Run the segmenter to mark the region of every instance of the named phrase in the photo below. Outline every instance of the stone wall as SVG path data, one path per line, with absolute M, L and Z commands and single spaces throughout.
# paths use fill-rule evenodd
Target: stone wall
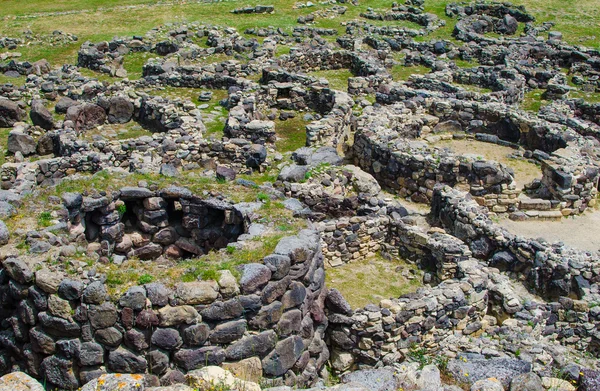
M 331 267 L 334 267 L 360 259 L 366 259 L 375 255 L 387 241 L 390 217 L 386 216 L 362 216 L 346 217 L 331 221 L 323 222 L 317 225 L 321 238 L 321 245 L 326 263 Z
M 598 288 L 595 284 L 600 278 L 597 259 L 588 253 L 560 246 L 555 246 L 512 234 L 491 221 L 488 216 L 488 211 L 476 203 L 472 197 L 463 192 L 446 188 L 437 188 L 432 201 L 432 218 L 451 234 L 464 241 L 469 245 L 475 257 L 487 261 L 491 266 L 520 275 L 535 292 L 550 299 L 556 299 L 561 296 L 569 297 L 573 295 L 591 302 L 597 301 L 600 297 L 597 292 Z
M 427 202 L 432 199 L 434 186 L 439 183 L 451 185 L 464 184 L 469 186 L 474 194 L 482 196 L 487 195 L 506 195 L 506 210 L 497 210 L 500 212 L 508 210 L 509 206 L 517 203 L 515 186 L 512 175 L 504 166 L 494 162 L 463 158 L 450 154 L 439 154 L 436 159 L 434 151 L 421 152 L 426 149 L 417 143 L 413 144 L 399 139 L 387 139 L 373 129 L 365 128 L 359 128 L 354 137 L 353 156 L 355 164 L 371 174 L 384 186 L 395 191 L 402 197 L 408 197 L 417 202 Z
M 336 290 L 330 290 L 326 303 L 328 313 L 329 327 L 327 331 L 332 357 L 332 367 L 339 371 L 379 365 L 389 365 L 395 362 L 402 361 L 412 345 L 417 344 L 427 350 L 434 351 L 439 347 L 439 343 L 452 334 L 457 333 L 468 335 L 476 333 L 486 326 L 484 319 L 488 305 L 488 276 L 485 269 L 480 267 L 475 260 L 469 258 L 470 250 L 463 244 L 455 239 L 446 242 L 444 247 L 452 253 L 460 253 L 463 259 L 455 258 L 456 276 L 448 277 L 435 287 L 427 286 L 397 299 L 384 300 L 378 305 L 369 305 L 354 312 Z M 413 245 L 427 247 L 433 245 L 429 250 L 431 254 L 442 255 L 445 248 L 439 248 L 440 241 L 421 231 L 421 242 Z
M 11 257 L 4 260 L 0 272 L 0 297 L 3 322 L 0 328 L 0 369 L 2 373 L 19 369 L 45 381 L 48 385 L 63 389 L 74 389 L 105 372 L 142 373 L 159 378 L 162 385 L 183 381 L 183 373 L 207 365 L 236 365 L 280 384 L 311 386 L 317 379 L 317 374 L 330 356 L 323 337 L 327 321 L 323 310 L 325 297 L 323 261 L 318 238 L 313 231 L 301 231 L 299 235 L 282 239 L 272 254 L 261 262 L 241 266 L 239 283 L 230 271 L 221 271 L 218 281 L 200 281 L 181 283 L 172 288 L 156 283 L 130 287 L 119 299 L 110 300 L 102 280 L 92 278 L 81 281 L 44 269 L 34 270 L 23 260 Z

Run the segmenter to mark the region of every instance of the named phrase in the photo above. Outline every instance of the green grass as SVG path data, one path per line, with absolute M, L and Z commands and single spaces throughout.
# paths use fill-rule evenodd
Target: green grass
M 134 120 L 124 124 L 107 124 L 97 128 L 86 131 L 83 135 L 83 139 L 94 142 L 95 136 L 100 136 L 106 139 L 113 140 L 124 140 L 142 137 L 143 136 L 151 136 L 153 133 L 145 129 Z
M 337 70 L 328 70 L 309 72 L 308 75 L 319 79 L 323 78 L 328 80 L 330 89 L 343 91 L 347 91 L 348 87 L 348 79 L 353 76 L 351 72 L 347 69 L 339 69 Z
M 472 61 L 463 60 L 459 58 L 457 58 L 453 60 L 458 67 L 463 68 L 471 68 L 476 67 L 479 65 L 477 61 L 474 60 Z
M 78 35 L 80 41 L 71 44 L 54 46 L 32 45 L 18 48 L 25 58 L 32 61 L 46 57 L 52 64 L 75 63 L 77 51 L 82 42 L 89 40 L 93 42 L 111 39 L 115 36 L 130 36 L 144 33 L 152 28 L 170 22 L 186 22 L 197 21 L 220 25 L 234 25 L 240 32 L 253 27 L 279 27 L 290 32 L 295 25 L 297 17 L 324 8 L 320 3 L 314 7 L 302 9 L 293 9 L 294 0 L 278 0 L 271 2 L 277 11 L 272 15 L 250 14 L 233 15 L 228 11 L 241 5 L 237 2 L 201 3 L 162 3 L 157 0 L 62 0 L 58 1 L 42 0 L 29 1 L 15 0 L 3 0 L 0 15 L 3 21 L 3 35 L 19 36 L 23 30 L 30 29 L 35 33 L 48 34 L 57 28 Z M 539 22 L 549 21 L 557 23 L 555 29 L 562 32 L 567 42 L 598 48 L 600 10 L 596 0 L 515 0 L 515 4 L 524 4 Z M 360 13 L 371 7 L 382 13 L 390 9 L 390 2 L 385 0 L 373 0 L 356 6 L 349 6 L 346 14 L 330 19 L 317 18 L 315 27 L 334 28 L 343 34 L 344 28 L 340 22 L 359 18 Z M 430 0 L 425 3 L 425 11 L 433 13 L 448 23 L 428 36 L 417 37 L 417 40 L 447 39 L 454 41 L 451 35 L 455 21 L 445 16 L 445 6 L 448 0 Z M 135 75 L 140 68 L 139 57 L 125 66 Z M 398 21 L 390 24 L 407 27 L 418 27 L 410 22 Z M 78 11 L 74 14 L 52 15 L 47 12 L 66 11 Z M 261 0 L 250 0 L 242 5 L 259 5 Z M 367 21 L 373 24 L 386 24 L 379 21 Z M 132 9 L 122 8 L 134 4 Z
M 8 135 L 12 129 L 13 128 L 0 128 L 0 165 L 4 164 L 6 161 L 6 155 L 8 152 L 7 147 L 8 139 Z
M 489 93 L 493 92 L 493 90 L 488 88 L 478 86 L 476 85 L 470 84 L 454 83 L 458 86 L 468 91 L 474 92 L 482 94 Z
M 368 304 L 378 304 L 382 299 L 397 298 L 402 295 L 413 291 L 422 284 L 421 272 L 414 265 L 403 260 L 387 260 L 378 255 L 369 259 L 359 259 L 338 267 L 326 269 L 326 282 L 328 287 L 338 289 L 348 301 L 353 308 L 361 308 Z M 411 280 L 402 276 L 401 271 L 406 269 L 415 273 L 415 278 Z
M 136 52 L 128 54 L 124 57 L 123 67 L 127 72 L 127 78 L 131 80 L 136 80 L 142 78 L 142 69 L 147 60 L 151 58 L 158 57 L 156 54 L 147 52 Z
M 574 99 L 583 99 L 588 103 L 600 103 L 600 93 L 596 92 L 587 92 L 579 90 L 572 90 L 571 92 L 570 90 L 568 97 Z
M 11 84 L 17 86 L 21 86 L 25 84 L 26 80 L 26 76 L 12 77 L 8 77 L 1 73 L 0 74 L 0 85 L 9 84 Z
M 303 120 L 303 113 L 298 113 L 296 117 L 283 121 L 276 119 L 275 122 L 275 130 L 277 135 L 276 148 L 279 152 L 290 152 L 306 145 L 306 126 L 308 122 Z
M 422 75 L 430 73 L 432 69 L 420 65 L 414 66 L 394 65 L 390 71 L 390 73 L 394 81 L 407 81 L 411 75 L 415 74 Z
M 537 113 L 543 105 L 549 104 L 550 103 L 542 98 L 542 97 L 545 90 L 540 89 L 531 90 L 526 92 L 523 100 L 520 105 L 523 110 L 529 111 Z
M 43 211 L 38 217 L 38 225 L 41 227 L 48 227 L 53 224 L 51 222 L 52 218 L 51 213 L 47 211 Z

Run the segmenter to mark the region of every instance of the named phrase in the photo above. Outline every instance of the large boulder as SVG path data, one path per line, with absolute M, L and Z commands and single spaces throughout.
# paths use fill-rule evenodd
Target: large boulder
M 344 170 L 350 172 L 352 175 L 352 182 L 354 187 L 358 193 L 365 193 L 371 195 L 377 195 L 381 191 L 381 187 L 375 178 L 370 174 L 365 172 L 357 166 L 351 165 L 344 166 Z
M 16 122 L 20 122 L 24 119 L 26 114 L 24 110 L 16 103 L 7 99 L 0 99 L 0 128 L 8 128 L 13 126 Z
M 33 124 L 42 128 L 46 130 L 50 130 L 54 128 L 54 120 L 52 115 L 50 112 L 43 104 L 40 100 L 34 100 L 31 105 L 30 116 Z
M 108 358 L 108 369 L 111 371 L 121 373 L 145 373 L 147 367 L 147 363 L 146 359 L 137 354 L 120 347 L 119 348 L 110 352 Z
M 448 364 L 448 371 L 457 381 L 467 384 L 473 384 L 479 380 L 484 380 L 492 377 L 499 380 L 504 388 L 508 388 L 512 379 L 522 374 L 531 372 L 531 363 L 523 360 L 508 358 L 495 358 L 487 359 L 481 355 L 473 354 L 465 354 L 460 357 L 452 360 Z
M 81 388 L 81 391 L 112 391 L 116 390 L 123 391 L 142 391 L 146 388 L 144 384 L 144 376 L 140 374 L 125 375 L 121 374 L 104 374 L 99 377 L 91 381 Z
M 41 156 L 53 154 L 56 149 L 54 145 L 58 146 L 58 136 L 51 133 L 46 133 L 39 138 L 37 142 L 36 149 L 37 154 Z
M 513 378 L 510 384 L 510 391 L 545 391 L 540 378 L 537 374 L 531 372 L 529 373 L 522 374 Z
M 21 284 L 27 284 L 33 280 L 33 273 L 27 264 L 22 260 L 18 258 L 11 257 L 6 259 L 1 263 L 10 278 Z
M 134 106 L 132 102 L 127 98 L 123 96 L 115 96 L 110 99 L 108 111 L 108 119 L 109 123 L 116 123 L 121 124 L 129 122 L 132 119 L 134 111 Z
M 44 387 L 37 381 L 28 375 L 22 372 L 13 372 L 0 377 L 0 390 L 5 391 L 44 391 Z
M 73 368 L 73 361 L 57 356 L 47 356 L 42 362 L 40 366 L 41 376 L 49 383 L 60 389 L 64 389 L 69 390 L 79 388 L 79 382 L 75 375 Z
M 82 104 L 68 97 L 62 97 L 56 104 L 54 109 L 56 113 L 61 114 L 66 114 L 68 109 L 73 106 L 76 106 Z
M 188 305 L 207 304 L 211 303 L 218 297 L 218 284 L 214 281 L 195 281 L 197 282 L 180 283 L 176 289 L 176 293 L 183 303 Z
M 240 279 L 240 285 L 243 293 L 252 293 L 261 287 L 267 284 L 271 277 L 272 273 L 270 269 L 266 265 L 253 263 L 242 266 L 242 275 Z
M 37 144 L 35 140 L 29 135 L 23 132 L 23 128 L 18 127 L 10 131 L 9 136 L 8 134 L 7 148 L 10 153 L 15 154 L 19 152 L 26 156 L 30 155 L 35 153 L 37 148 Z
M 389 368 L 382 368 L 378 369 L 368 369 L 355 371 L 344 374 L 340 379 L 343 384 L 361 386 L 366 390 L 376 391 L 399 390 L 402 385 L 399 381 L 393 370 Z
M 293 164 L 283 168 L 279 174 L 278 179 L 282 181 L 293 182 L 300 182 L 306 179 L 306 175 L 308 171 L 308 167 L 304 166 L 300 166 Z
M 8 229 L 4 221 L 0 220 L 0 245 L 4 245 L 8 243 L 10 238 L 10 234 Z
M 247 156 L 246 162 L 246 166 L 252 168 L 259 168 L 262 163 L 266 161 L 267 151 L 264 145 L 258 144 L 253 144 L 250 149 Z
M 581 372 L 580 381 L 580 386 L 579 391 L 587 391 L 600 390 L 600 370 L 583 369 Z
M 264 374 L 271 376 L 280 376 L 284 374 L 293 367 L 293 366 L 302 354 L 304 346 L 301 337 L 297 336 L 291 336 L 277 343 L 274 350 L 270 353 L 262 360 Z
M 95 128 L 100 125 L 104 124 L 107 118 L 106 111 L 100 106 L 95 104 L 87 103 L 86 104 L 73 106 L 69 107 L 66 114 L 65 119 L 73 122 L 76 130 L 81 131 Z

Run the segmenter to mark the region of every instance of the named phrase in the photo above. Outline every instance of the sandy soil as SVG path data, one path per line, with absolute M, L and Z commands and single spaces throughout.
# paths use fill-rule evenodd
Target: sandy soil
M 600 250 L 600 210 L 593 210 L 580 216 L 565 218 L 559 221 L 546 221 L 534 220 L 519 222 L 512 221 L 508 219 L 502 219 L 499 224 L 513 233 L 532 238 L 543 238 L 550 242 L 562 242 L 569 246 L 580 249 L 594 252 Z

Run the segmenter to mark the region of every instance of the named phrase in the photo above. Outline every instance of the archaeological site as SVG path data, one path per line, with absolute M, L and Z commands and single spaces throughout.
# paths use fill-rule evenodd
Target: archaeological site
M 0 17 L 0 391 L 462 391 L 600 391 L 600 5 L 597 0 L 516 0 L 512 2 L 436 0 L 275 0 L 269 3 L 235 0 L 1 0 Z

